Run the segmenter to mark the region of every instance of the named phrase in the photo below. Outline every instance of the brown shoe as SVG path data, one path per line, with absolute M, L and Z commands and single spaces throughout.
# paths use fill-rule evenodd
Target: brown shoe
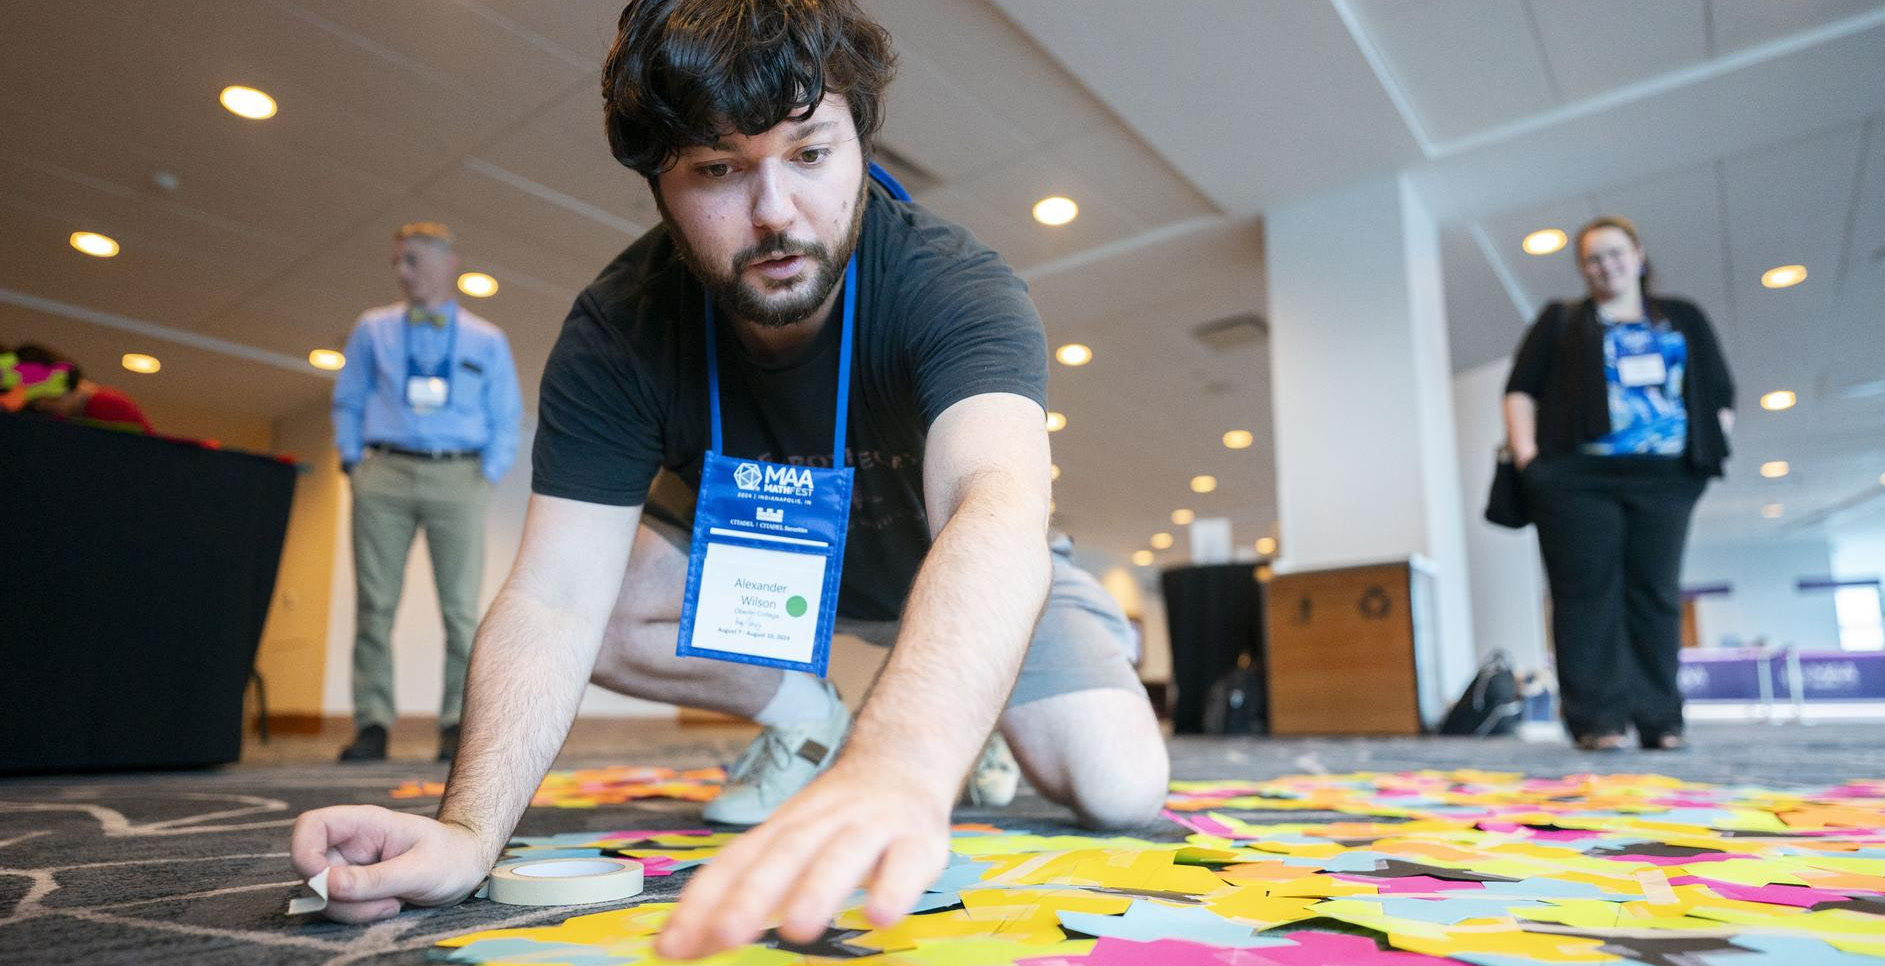
M 1590 734 L 1579 736 L 1576 740 L 1576 747 L 1585 751 L 1613 752 L 1623 750 L 1626 746 L 1626 736 L 1620 733 L 1605 733 L 1603 734 Z
M 1642 742 L 1642 747 L 1646 750 L 1669 751 L 1679 751 L 1686 750 L 1688 746 L 1685 737 L 1679 733 L 1665 733 L 1660 735 L 1645 738 Z

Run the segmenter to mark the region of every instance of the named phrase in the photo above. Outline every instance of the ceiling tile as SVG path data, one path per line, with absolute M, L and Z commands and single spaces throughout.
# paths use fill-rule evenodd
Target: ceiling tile
M 558 257 L 565 262 L 588 266 L 589 278 L 647 228 L 612 216 L 606 224 L 587 214 L 554 204 L 481 172 L 462 168 L 443 175 L 426 190 L 422 199 L 458 212 L 473 213 L 475 217 L 505 230 L 509 235 L 529 242 L 521 256 L 505 255 L 512 261 L 534 259 L 537 255 Z M 625 195 L 647 192 L 638 178 L 621 186 Z M 567 277 L 574 269 L 564 268 L 553 277 Z
M 1116 204 L 1083 173 L 1056 166 L 1038 164 L 1031 155 L 960 182 L 959 187 L 980 199 L 997 217 L 1014 225 L 1016 231 L 1038 241 L 1051 258 L 1063 257 L 1130 237 L 1141 230 L 1132 215 Z M 1060 226 L 1045 226 L 1033 220 L 1031 212 L 1036 201 L 1056 194 L 1074 199 L 1079 206 L 1079 215 L 1073 222 Z M 1023 267 L 1013 253 L 1004 252 L 1017 267 Z M 969 223 L 971 230 L 980 231 L 984 226 Z
M 1441 252 L 1451 372 L 1456 373 L 1511 356 L 1532 319 L 1530 312 L 1521 314 L 1511 302 L 1497 276 L 1470 233 L 1462 225 L 1441 230 Z
M 1722 230 L 1723 218 L 1720 186 L 1712 164 L 1687 168 L 1597 192 L 1600 213 L 1622 215 L 1633 220 L 1642 234 L 1653 272 L 1653 292 L 1695 301 L 1726 340 L 1740 327 L 1728 291 L 1723 258 Z
M 414 74 L 428 76 L 439 84 L 497 108 L 502 117 L 520 117 L 562 95 L 575 83 L 592 90 L 604 49 L 586 50 L 586 61 L 534 39 L 527 33 L 505 28 L 500 20 L 482 16 L 457 3 L 384 2 L 380 0 L 259 0 L 343 39 L 347 39 Z
M 1747 373 L 1755 384 L 1762 380 L 1789 382 L 1803 377 L 1801 343 L 1822 337 L 1837 305 L 1838 264 L 1860 160 L 1860 129 L 1856 124 L 1808 139 L 1728 159 L 1723 168 L 1731 260 L 1729 282 L 1739 324 L 1740 342 L 1750 361 L 1736 371 Z M 1763 271 L 1792 262 L 1807 265 L 1810 274 L 1807 282 L 1781 291 L 1764 288 L 1759 281 Z
M 1572 4 L 1550 0 L 1527 0 L 1545 49 L 1547 63 L 1565 101 L 1579 100 L 1702 61 L 1706 54 L 1705 0 L 1657 0 L 1651 4 L 1633 0 L 1581 0 Z
M 218 263 L 181 248 L 172 247 L 161 234 L 118 230 L 114 236 L 124 248 L 118 256 L 102 259 L 81 254 L 69 246 L 69 234 L 82 228 L 68 219 L 14 198 L 0 198 L 0 237 L 9 240 L 8 257 L 0 261 L 0 286 L 43 297 L 190 329 L 234 304 L 241 296 L 264 282 L 267 275 L 253 263 L 239 259 Z
M 873 0 L 863 5 L 890 31 L 896 49 L 921 55 L 931 66 L 940 66 L 957 85 L 974 97 L 975 109 L 993 112 L 1029 143 L 1044 143 L 1085 131 L 1112 118 L 1103 107 L 1072 77 L 1026 35 L 984 0 Z M 923 118 L 909 118 L 899 123 L 922 123 Z
M 1044 168 L 1077 172 L 1083 181 L 1094 186 L 1104 198 L 1109 199 L 1142 230 L 1216 213 L 1215 206 L 1138 138 L 1115 125 L 1107 125 L 1088 134 L 1054 144 L 1040 153 L 1037 163 Z
M 1390 172 L 1418 159 L 1418 148 L 1331 3 L 1148 4 L 1134 0 L 1084 0 L 1076 5 L 1052 0 L 991 0 L 1062 64 L 1132 130 L 1223 211 L 1240 216 L 1258 212 L 1267 204 Z
M 1712 55 L 1720 56 L 1767 41 L 1785 37 L 1810 28 L 1873 12 L 1885 6 L 1885 0 L 1709 0 Z
M 625 5 L 624 0 L 559 0 L 547 3 L 536 0 L 452 0 L 457 6 L 515 32 L 526 39 L 552 48 L 556 55 L 565 59 L 587 60 L 597 72 L 615 37 L 617 24 Z
M 1028 150 L 1034 141 L 997 113 L 983 107 L 976 97 L 918 52 L 909 50 L 900 55 L 898 75 L 888 92 L 883 141 L 901 155 L 940 180 L 953 180 L 1001 164 Z
M 1577 269 L 1571 244 L 1555 253 L 1538 257 L 1525 253 L 1521 247 L 1525 236 L 1539 229 L 1558 228 L 1570 236 L 1599 212 L 1588 196 L 1579 195 L 1482 219 L 1496 254 L 1517 281 L 1526 298 L 1530 313 L 1535 313 L 1550 301 L 1583 298 L 1584 287 Z
M 1405 10 L 1394 8 L 1366 25 L 1432 138 L 1444 142 L 1551 108 L 1558 103 L 1523 6 L 1504 0 L 1446 0 Z

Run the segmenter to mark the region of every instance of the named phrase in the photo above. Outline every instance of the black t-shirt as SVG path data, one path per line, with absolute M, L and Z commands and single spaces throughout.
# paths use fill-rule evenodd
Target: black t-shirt
M 990 392 L 1016 393 L 1045 405 L 1046 359 L 1044 331 L 1023 283 L 995 253 L 955 226 L 872 185 L 861 233 L 846 462 L 857 470 L 840 594 L 840 614 L 866 620 L 895 620 L 931 540 L 923 500 L 922 461 L 927 430 L 936 417 L 959 400 Z M 679 261 L 665 226 L 655 228 L 619 255 L 577 299 L 545 367 L 533 455 L 533 492 L 610 506 L 645 504 L 644 513 L 688 526 L 710 436 L 702 287 Z M 723 319 L 718 331 L 723 436 L 727 455 L 790 464 L 831 467 L 842 298 L 817 338 L 795 357 L 761 364 L 751 359 Z

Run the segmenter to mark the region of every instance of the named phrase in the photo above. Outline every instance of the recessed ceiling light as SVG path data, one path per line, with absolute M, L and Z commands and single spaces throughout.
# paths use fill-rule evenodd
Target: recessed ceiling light
M 315 368 L 332 371 L 343 369 L 345 363 L 345 356 L 341 352 L 330 349 L 315 349 L 308 354 L 308 362 Z
M 1170 548 L 1174 542 L 1174 538 L 1172 534 L 1168 532 L 1159 532 L 1152 535 L 1149 541 L 1150 546 L 1155 549 L 1161 550 Z
M 1776 289 L 1790 287 L 1804 281 L 1808 276 L 1808 270 L 1802 265 L 1795 264 L 1779 266 L 1768 270 L 1761 276 L 1761 283 L 1766 287 Z
M 1051 196 L 1038 201 L 1033 208 L 1033 217 L 1040 223 L 1050 226 L 1064 225 L 1074 220 L 1078 214 L 1078 206 L 1072 199 L 1062 196 Z
M 1200 475 L 1193 478 L 1190 482 L 1190 488 L 1197 493 L 1209 493 L 1216 489 L 1218 480 L 1213 476 L 1207 475 Z
M 458 289 L 467 295 L 477 298 L 487 298 L 493 295 L 498 291 L 499 285 L 495 278 L 488 274 L 480 272 L 467 272 L 460 275 L 457 281 Z
M 1131 557 L 1133 564 L 1140 566 L 1150 566 L 1153 562 L 1155 558 L 1151 550 L 1143 550 L 1134 551 Z
M 1793 408 L 1797 401 L 1796 393 L 1789 390 L 1777 390 L 1764 394 L 1760 399 L 1760 404 L 1764 410 L 1777 411 Z
M 1193 510 L 1181 508 L 1173 511 L 1171 515 L 1171 520 L 1173 524 L 1182 526 L 1191 524 L 1195 519 L 1195 514 Z
M 1093 354 L 1089 347 L 1079 343 L 1070 343 L 1059 348 L 1056 353 L 1056 357 L 1061 363 L 1070 367 L 1082 366 L 1091 361 Z
M 1050 481 L 1057 481 L 1061 474 L 1061 471 L 1057 464 L 1050 464 Z
M 254 120 L 268 119 L 277 113 L 277 102 L 269 95 L 259 90 L 243 86 L 228 86 L 221 91 L 219 99 L 223 106 L 229 111 L 242 117 Z
M 1879 478 L 1878 481 L 1881 486 L 1885 486 L 1885 473 L 1882 473 Z
M 1779 478 L 1787 476 L 1790 471 L 1789 462 L 1782 460 L 1764 462 L 1760 467 L 1759 473 L 1766 478 Z
M 1782 504 L 1776 503 L 1771 503 L 1763 506 L 1761 512 L 1763 517 L 1769 519 L 1777 519 L 1784 515 L 1784 508 Z
M 1266 536 L 1258 539 L 1255 544 L 1255 548 L 1259 554 L 1267 555 L 1271 555 L 1275 553 L 1277 549 L 1277 540 L 1273 537 Z
M 121 246 L 113 239 L 104 235 L 88 231 L 73 232 L 69 237 L 69 243 L 74 249 L 89 255 L 102 258 L 112 257 L 119 253 Z
M 1049 432 L 1056 432 L 1064 428 L 1068 424 L 1065 415 L 1058 412 L 1049 411 L 1046 417 L 1046 427 Z
M 126 353 L 121 358 L 122 367 L 130 371 L 143 374 L 152 374 L 160 371 L 161 363 L 157 358 L 146 354 L 136 353 Z
M 1223 445 L 1232 449 L 1242 449 L 1250 447 L 1254 440 L 1253 434 L 1245 430 L 1233 430 L 1225 433 L 1222 438 Z
M 1566 233 L 1560 229 L 1550 228 L 1532 232 L 1525 237 L 1522 243 L 1523 250 L 1529 254 L 1536 256 L 1552 254 L 1562 249 L 1567 243 Z

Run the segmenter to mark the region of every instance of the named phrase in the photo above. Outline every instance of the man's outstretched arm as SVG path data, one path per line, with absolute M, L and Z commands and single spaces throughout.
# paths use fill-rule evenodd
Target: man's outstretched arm
M 371 806 L 342 806 L 305 812 L 294 825 L 290 855 L 297 872 L 306 878 L 330 867 L 328 917 L 347 922 L 364 922 L 395 915 L 404 904 L 441 905 L 461 900 L 489 871 L 565 738 L 597 655 L 606 622 L 620 588 L 640 510 L 533 495 L 517 560 L 478 632 L 468 676 L 461 746 L 436 820 Z
M 725 849 L 690 882 L 656 946 L 664 957 L 693 958 L 756 939 L 778 912 L 783 936 L 807 942 L 822 934 L 843 901 L 860 885 L 870 890 L 866 914 L 885 926 L 905 916 L 948 861 L 949 815 L 960 785 L 1007 700 L 1052 580 L 1046 536 L 1049 498 L 1049 454 L 1042 408 L 1029 398 L 987 393 L 955 403 L 931 425 L 925 453 L 925 498 L 935 540 L 911 590 L 897 644 L 838 761 L 770 818 Z

